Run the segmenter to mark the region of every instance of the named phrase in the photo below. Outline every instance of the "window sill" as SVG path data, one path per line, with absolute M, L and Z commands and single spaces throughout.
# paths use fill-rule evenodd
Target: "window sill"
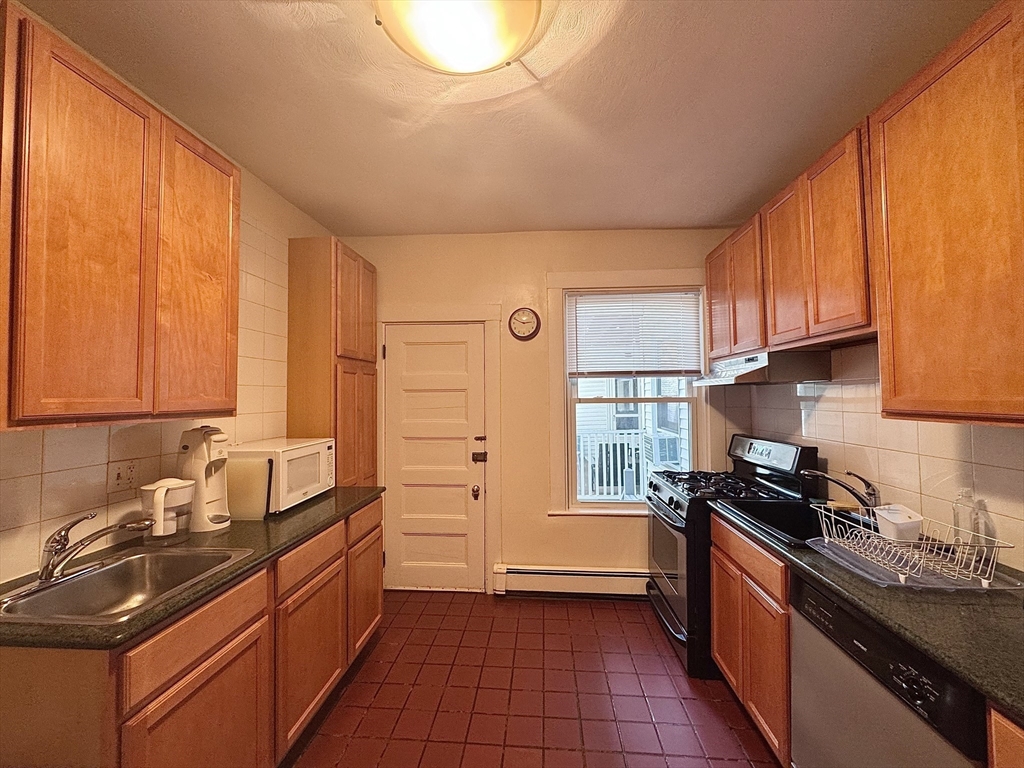
M 626 518 L 647 518 L 648 514 L 646 509 L 634 507 L 617 507 L 610 504 L 608 509 L 583 508 L 579 507 L 563 510 L 550 510 L 547 516 L 554 517 L 603 517 Z

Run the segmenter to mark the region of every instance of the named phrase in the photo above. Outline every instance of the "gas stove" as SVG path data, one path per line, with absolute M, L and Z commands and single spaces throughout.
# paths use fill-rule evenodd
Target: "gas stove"
M 697 497 L 712 499 L 731 498 L 748 499 L 767 499 L 776 500 L 790 498 L 779 491 L 761 484 L 730 473 L 700 471 L 682 472 L 666 470 L 652 473 L 651 490 L 655 490 L 656 480 L 661 480 L 667 486 L 677 491 L 682 497 L 689 498 Z
M 652 472 L 648 484 L 650 579 L 646 588 L 652 604 L 691 678 L 719 678 L 720 673 L 711 655 L 710 640 L 711 500 L 754 499 L 772 501 L 807 499 L 818 494 L 817 480 L 801 477 L 801 469 L 819 469 L 816 448 L 759 439 L 744 435 L 733 435 L 728 454 L 733 462 L 733 472 L 681 471 L 664 470 Z

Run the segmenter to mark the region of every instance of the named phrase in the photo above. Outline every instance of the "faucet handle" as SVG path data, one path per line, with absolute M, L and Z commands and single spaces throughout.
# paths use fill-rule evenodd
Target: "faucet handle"
M 73 527 L 81 523 L 95 518 L 97 513 L 93 512 L 82 516 L 62 526 L 52 533 L 47 539 L 43 547 L 44 551 L 59 552 L 67 547 L 69 540 L 69 533 Z
M 864 486 L 867 497 L 871 500 L 873 506 L 877 506 L 880 498 L 878 489 L 871 481 L 856 473 L 846 469 L 845 474 L 857 478 Z

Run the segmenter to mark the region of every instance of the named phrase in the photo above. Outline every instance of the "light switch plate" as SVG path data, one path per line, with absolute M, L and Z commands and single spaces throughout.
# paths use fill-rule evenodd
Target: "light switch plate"
M 138 487 L 136 479 L 136 460 L 132 459 L 118 462 L 113 462 L 108 465 L 107 493 L 114 493 L 134 489 Z

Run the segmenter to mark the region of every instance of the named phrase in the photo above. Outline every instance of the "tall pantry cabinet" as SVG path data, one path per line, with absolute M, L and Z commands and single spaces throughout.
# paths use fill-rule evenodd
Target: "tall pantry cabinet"
M 377 484 L 376 267 L 334 237 L 292 239 L 289 245 L 289 310 L 288 437 L 334 437 L 336 442 L 336 478 L 340 486 L 371 486 Z

